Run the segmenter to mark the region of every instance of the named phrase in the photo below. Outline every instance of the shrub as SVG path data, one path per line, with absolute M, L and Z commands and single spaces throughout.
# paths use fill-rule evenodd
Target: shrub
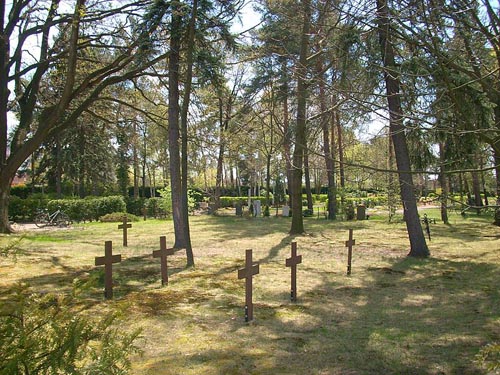
M 139 198 L 127 197 L 125 198 L 126 206 L 126 211 L 131 214 L 138 216 L 142 216 L 143 214 L 143 210 L 145 207 L 147 199 L 143 198 Z
M 123 218 L 126 214 L 128 222 L 136 222 L 140 220 L 141 219 L 137 216 L 129 213 L 118 212 L 114 212 L 116 213 L 112 213 L 101 216 L 100 219 L 101 222 L 123 222 Z
M 312 209 L 307 209 L 303 210 L 303 216 L 306 217 L 311 217 L 315 214 L 314 213 Z
M 493 374 L 500 370 L 500 344 L 496 343 L 490 343 L 483 347 L 476 356 L 476 360 L 480 366 L 490 373 L 491 372 Z
M 78 221 L 97 221 L 100 217 L 110 213 L 120 212 L 125 213 L 126 211 L 126 205 L 122 196 L 111 196 L 107 197 L 87 197 L 83 199 L 67 199 L 53 200 L 48 202 L 47 207 L 51 213 L 59 208 L 69 216 L 71 220 Z
M 161 200 L 164 198 L 157 197 L 153 197 L 155 198 L 150 198 L 146 200 L 145 205 L 147 216 L 157 218 L 162 218 L 167 216 L 167 212 L 164 211 L 161 207 Z
M 32 220 L 38 210 L 45 209 L 49 200 L 48 196 L 41 194 L 35 194 L 26 199 L 23 199 L 17 196 L 13 195 L 9 196 L 9 219 L 16 221 L 23 221 Z
M 39 295 L 33 293 L 25 286 L 19 286 L 8 295 L 8 302 L 0 304 L 0 373 L 5 374 L 95 374 L 99 373 L 114 374 L 125 374 L 130 367 L 129 355 L 141 351 L 133 344 L 140 332 L 125 333 L 122 327 L 116 323 L 118 316 L 109 314 L 100 319 L 85 316 L 81 313 L 75 313 L 75 298 L 51 294 Z

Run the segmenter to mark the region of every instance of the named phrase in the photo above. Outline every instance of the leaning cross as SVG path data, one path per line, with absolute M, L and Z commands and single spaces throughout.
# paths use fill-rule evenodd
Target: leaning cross
M 105 292 L 104 294 L 106 299 L 112 299 L 113 297 L 112 267 L 112 264 L 121 262 L 121 254 L 116 255 L 112 255 L 112 241 L 105 241 L 105 257 L 95 257 L 95 266 L 101 265 L 105 265 Z
M 259 273 L 259 263 L 253 264 L 252 259 L 252 249 L 246 250 L 246 255 L 245 268 L 238 270 L 238 279 L 246 278 L 245 294 L 246 292 L 245 305 L 245 321 L 248 322 L 253 320 L 253 314 L 252 291 L 252 276 Z
M 350 275 L 351 273 L 352 253 L 352 246 L 355 245 L 355 241 L 353 238 L 353 229 L 349 229 L 349 240 L 345 242 L 345 246 L 348 247 L 348 258 L 347 271 L 347 275 Z
M 128 224 L 127 221 L 127 216 L 123 216 L 123 224 L 118 225 L 118 229 L 123 229 L 123 246 L 125 247 L 129 246 L 127 244 L 127 229 L 132 227 L 132 224 Z
M 166 245 L 166 237 L 161 235 L 160 240 L 160 250 L 157 250 L 153 251 L 153 257 L 156 258 L 160 258 L 161 265 L 161 269 L 162 285 L 164 285 L 168 284 L 168 279 L 167 256 L 169 255 L 173 255 L 174 253 L 174 249 L 172 248 L 167 248 Z
M 296 276 L 297 264 L 302 263 L 302 255 L 297 255 L 297 243 L 292 241 L 291 246 L 291 257 L 286 259 L 286 266 L 291 268 L 291 301 L 294 302 L 297 300 L 297 295 Z

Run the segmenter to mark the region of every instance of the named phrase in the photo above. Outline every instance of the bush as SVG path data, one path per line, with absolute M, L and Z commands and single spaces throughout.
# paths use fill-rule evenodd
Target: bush
M 111 196 L 107 197 L 87 197 L 83 199 L 67 199 L 53 200 L 48 202 L 47 207 L 51 213 L 60 208 L 74 221 L 97 221 L 103 216 L 110 213 L 120 212 L 125 213 L 126 211 L 126 205 L 122 196 Z
M 315 214 L 314 213 L 312 209 L 307 209 L 303 210 L 303 216 L 306 217 L 311 217 Z
M 127 197 L 125 198 L 126 206 L 126 211 L 131 214 L 138 216 L 142 216 L 143 214 L 143 210 L 145 207 L 147 199 L 143 198 L 139 198 Z
M 31 221 L 37 212 L 38 210 L 42 210 L 46 208 L 49 200 L 48 196 L 41 194 L 35 194 L 25 200 L 17 196 L 11 195 L 9 198 L 9 218 L 14 221 Z
M 132 222 L 136 222 L 140 220 L 141 219 L 137 216 L 129 213 L 117 212 L 116 213 L 112 213 L 101 216 L 100 219 L 101 222 L 119 222 L 119 223 L 123 222 L 123 218 L 126 214 L 127 218 L 127 221 Z
M 476 356 L 476 360 L 481 367 L 490 373 L 491 372 L 493 374 L 500 370 L 500 344 L 496 343 L 490 343 L 482 348 Z
M 0 304 L 0 374 L 95 374 L 99 373 L 114 374 L 125 374 L 131 366 L 128 356 L 141 351 L 133 344 L 140 332 L 124 333 L 123 327 L 116 323 L 118 316 L 109 314 L 101 319 L 85 316 L 81 313 L 75 313 L 75 304 L 74 297 L 67 297 L 51 294 L 38 295 L 33 293 L 25 286 L 19 286 L 8 295 L 8 302 Z
M 167 216 L 167 212 L 164 211 L 161 207 L 161 201 L 163 198 L 156 197 L 154 198 L 150 198 L 146 200 L 145 205 L 147 216 L 157 218 L 163 218 Z

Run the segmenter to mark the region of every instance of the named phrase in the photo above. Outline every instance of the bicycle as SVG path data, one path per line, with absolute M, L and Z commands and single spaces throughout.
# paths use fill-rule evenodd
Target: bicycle
M 46 209 L 40 212 L 35 216 L 34 220 L 36 227 L 42 228 L 49 225 L 54 226 L 64 227 L 69 226 L 71 222 L 69 216 L 62 211 L 61 211 L 60 206 L 55 212 L 51 213 Z

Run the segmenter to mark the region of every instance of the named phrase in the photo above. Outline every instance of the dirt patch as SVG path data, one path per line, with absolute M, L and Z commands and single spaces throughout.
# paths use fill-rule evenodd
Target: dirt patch
M 53 231 L 70 230 L 75 229 L 75 227 L 71 225 L 67 226 L 48 226 L 41 228 L 37 227 L 34 223 L 13 223 L 11 226 L 13 231 L 17 232 L 21 232 L 42 231 Z

